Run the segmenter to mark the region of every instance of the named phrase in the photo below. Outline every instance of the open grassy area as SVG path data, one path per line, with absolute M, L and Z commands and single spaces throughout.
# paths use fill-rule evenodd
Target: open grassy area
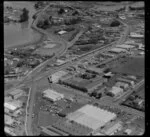
M 133 58 L 128 58 L 126 63 L 124 64 L 118 64 L 117 67 L 113 68 L 112 71 L 117 73 L 128 74 L 139 76 L 144 76 L 144 58 L 142 57 L 137 57 Z

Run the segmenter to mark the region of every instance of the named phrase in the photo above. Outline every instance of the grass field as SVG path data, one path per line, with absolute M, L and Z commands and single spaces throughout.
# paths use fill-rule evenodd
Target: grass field
M 118 66 L 111 70 L 114 72 L 125 74 L 129 74 L 139 76 L 144 76 L 144 68 L 145 70 L 144 65 L 144 58 L 142 57 L 137 57 L 133 58 L 128 58 L 127 62 L 125 64 L 121 64 L 117 65 Z

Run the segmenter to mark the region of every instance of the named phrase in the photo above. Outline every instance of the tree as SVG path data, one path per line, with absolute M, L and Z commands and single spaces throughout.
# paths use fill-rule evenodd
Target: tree
M 58 14 L 63 14 L 65 12 L 64 9 L 60 8 L 60 11 L 59 9 Z
M 24 22 L 28 20 L 29 16 L 28 15 L 29 11 L 25 8 L 23 8 L 22 12 L 23 12 L 20 16 L 20 22 Z

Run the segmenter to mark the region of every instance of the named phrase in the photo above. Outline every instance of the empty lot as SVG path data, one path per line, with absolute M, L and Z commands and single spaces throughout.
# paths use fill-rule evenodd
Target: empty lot
M 111 70 L 114 72 L 126 74 L 129 74 L 139 76 L 144 76 L 144 69 L 145 69 L 144 65 L 144 61 L 145 61 L 143 57 L 137 57 L 133 58 L 128 58 L 126 63 L 124 64 L 118 64 L 117 67 L 116 67 L 113 69 Z

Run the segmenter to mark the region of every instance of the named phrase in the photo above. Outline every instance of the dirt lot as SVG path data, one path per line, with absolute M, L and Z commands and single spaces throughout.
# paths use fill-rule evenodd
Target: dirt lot
M 56 53 L 60 51 L 63 47 L 61 44 L 58 44 L 52 48 L 43 48 L 45 47 L 37 49 L 34 53 L 42 55 L 53 55 L 53 53 Z
M 128 74 L 139 76 L 144 76 L 144 68 L 145 70 L 144 65 L 144 58 L 142 57 L 136 57 L 134 58 L 128 58 L 127 62 L 124 64 L 120 64 L 116 67 L 113 69 L 111 70 L 114 72 Z

